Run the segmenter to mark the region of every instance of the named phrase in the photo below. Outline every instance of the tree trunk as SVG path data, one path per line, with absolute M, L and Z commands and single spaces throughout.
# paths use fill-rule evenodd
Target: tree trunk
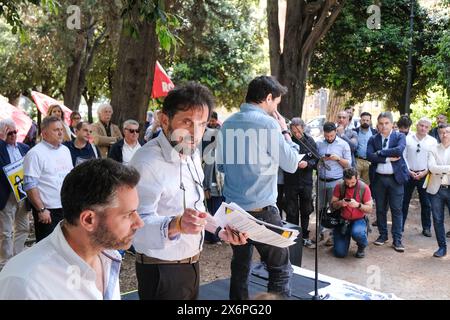
M 93 119 L 92 110 L 93 103 L 95 99 L 95 96 L 93 95 L 89 95 L 86 89 L 85 89 L 83 93 L 83 98 L 84 96 L 87 105 L 88 111 L 88 121 L 89 123 L 93 123 Z
M 280 82 L 288 88 L 288 93 L 284 96 L 280 105 L 280 110 L 286 117 L 301 116 L 305 97 L 309 66 L 314 49 L 320 40 L 328 31 L 338 16 L 344 4 L 345 0 L 329 0 L 309 2 L 296 0 L 287 0 L 286 20 L 285 33 L 283 43 L 283 51 L 281 51 L 281 46 L 280 31 L 278 19 L 278 0 L 267 0 L 267 11 L 268 23 L 269 45 L 271 68 L 271 74 L 277 77 Z
M 340 94 L 333 89 L 329 89 L 329 96 L 327 108 L 326 121 L 336 122 L 337 120 L 337 116 L 338 112 L 344 110 L 345 104 L 349 99 L 350 99 L 351 95 L 350 93 Z
M 86 78 L 92 65 L 95 52 L 107 32 L 107 27 L 102 31 L 98 37 L 94 39 L 94 35 L 97 27 L 93 17 L 89 17 L 89 25 L 84 31 L 80 31 L 77 35 L 75 50 L 74 54 L 72 56 L 72 64 L 68 67 L 66 75 L 66 80 L 64 94 L 64 105 L 75 111 L 78 111 L 81 100 L 81 98 L 86 86 Z
M 132 37 L 124 30 L 122 30 L 119 46 L 117 65 L 113 87 L 111 104 L 114 110 L 113 117 L 113 122 L 119 125 L 128 119 L 133 119 L 143 124 L 145 121 L 146 112 L 149 104 L 153 80 L 155 63 L 159 46 L 155 28 L 155 22 L 137 22 L 138 32 L 138 37 Z M 135 6 L 133 14 L 136 18 L 138 14 L 138 6 Z

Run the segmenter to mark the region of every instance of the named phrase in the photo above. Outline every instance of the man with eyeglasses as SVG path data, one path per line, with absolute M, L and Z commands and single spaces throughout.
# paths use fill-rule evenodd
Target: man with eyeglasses
M 72 162 L 74 167 L 82 163 L 91 159 L 95 159 L 101 157 L 100 151 L 97 146 L 96 146 L 90 142 L 92 138 L 92 125 L 87 122 L 79 122 L 75 128 L 75 133 L 76 137 L 73 141 L 69 141 L 62 143 L 69 149 L 72 158 Z
M 44 240 L 11 259 L 0 274 L 0 300 L 120 300 L 119 279 L 121 260 L 116 250 L 129 247 L 137 230 L 144 225 L 137 212 L 138 198 L 136 187 L 140 177 L 135 169 L 121 165 L 111 159 L 96 159 L 79 165 L 67 175 L 61 189 L 61 200 L 64 211 L 64 220 L 57 224 L 53 232 Z
M 368 142 L 367 151 L 367 156 L 371 164 L 369 171 L 371 184 L 371 188 L 373 192 L 376 204 L 377 226 L 378 226 L 379 236 L 373 244 L 381 246 L 385 244 L 388 240 L 387 217 L 387 205 L 389 204 L 392 216 L 392 225 L 393 247 L 396 252 L 404 252 L 405 249 L 402 243 L 402 207 L 404 192 L 404 185 L 409 179 L 408 169 L 403 154 L 406 144 L 406 138 L 404 134 L 393 131 L 393 118 L 391 112 L 381 112 L 377 119 L 378 123 L 379 133 L 371 137 Z
M 343 140 L 347 142 L 350 148 L 352 160 L 351 161 L 351 166 L 356 167 L 355 155 L 358 145 L 358 136 L 356 132 L 349 127 L 349 114 L 345 111 L 340 111 L 337 116 L 336 135 Z
M 158 137 L 150 141 L 137 151 L 129 163 L 140 172 L 142 178 L 138 185 L 138 190 L 140 202 L 138 210 L 145 224 L 137 233 L 133 243 L 136 253 L 136 271 L 139 297 L 143 300 L 192 300 L 198 297 L 200 279 L 199 260 L 203 245 L 205 229 L 217 236 L 222 240 L 236 245 L 246 243 L 247 236 L 243 234 L 235 235 L 230 228 L 221 229 L 206 211 L 204 205 L 204 190 L 202 183 L 204 176 L 201 166 L 200 153 L 197 147 L 201 141 L 214 104 L 213 96 L 205 86 L 193 82 L 171 90 L 164 101 L 160 117 L 162 130 Z
M 405 224 L 408 214 L 409 206 L 413 191 L 417 188 L 421 207 L 421 212 L 422 234 L 427 237 L 431 237 L 431 205 L 429 197 L 426 191 L 423 187 L 428 171 L 428 167 L 427 163 L 430 150 L 434 148 L 437 144 L 437 140 L 428 134 L 431 127 L 431 121 L 427 118 L 424 117 L 419 120 L 416 126 L 416 133 L 407 135 L 406 138 L 406 147 L 404 153 L 404 157 L 409 169 L 409 180 L 404 186 L 404 194 L 402 210 L 403 214 L 403 220 L 402 231 L 404 231 Z
M 108 154 L 108 158 L 110 158 L 116 161 L 125 165 L 128 165 L 133 156 L 141 147 L 146 142 L 138 138 L 140 131 L 139 127 L 139 123 L 135 120 L 129 119 L 124 122 L 123 127 L 123 132 L 124 138 L 120 140 L 111 147 Z
M 439 248 L 432 256 L 439 258 L 444 257 L 447 253 L 446 236 L 449 237 L 449 232 L 445 234 L 444 220 L 445 206 L 450 210 L 450 126 L 447 124 L 440 124 L 438 130 L 441 141 L 441 143 L 434 147 L 430 152 L 428 160 L 428 167 L 431 174 L 427 187 L 427 192 L 429 193 L 432 207 L 433 223 Z
M 15 123 L 12 119 L 5 119 L 0 121 L 0 271 L 9 259 L 23 250 L 25 242 L 29 233 L 29 213 L 26 208 L 25 201 L 17 202 L 7 177 L 2 169 L 3 167 L 21 160 L 26 154 L 30 148 L 25 144 L 17 142 L 17 131 Z
M 437 141 L 439 143 L 441 142 L 439 132 L 439 127 L 442 125 L 447 125 L 448 123 L 448 119 L 447 114 L 441 113 L 437 116 L 436 121 L 436 127 L 431 130 L 429 134 L 434 137 Z

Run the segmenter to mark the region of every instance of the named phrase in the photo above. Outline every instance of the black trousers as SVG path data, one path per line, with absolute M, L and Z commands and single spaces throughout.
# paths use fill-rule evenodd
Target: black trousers
M 299 225 L 299 212 L 302 232 L 302 238 L 307 239 L 309 235 L 308 226 L 309 228 L 309 217 L 314 209 L 313 204 L 312 193 L 313 189 L 312 186 L 297 186 L 285 185 L 284 189 L 285 193 L 286 203 L 286 221 L 293 224 Z
M 197 300 L 199 292 L 199 263 L 191 264 L 143 264 L 136 262 L 136 272 L 138 283 L 138 292 L 140 300 Z
M 34 221 L 35 234 L 36 238 L 36 242 L 38 242 L 46 237 L 53 232 L 53 231 L 56 226 L 63 218 L 63 210 L 61 209 L 47 209 L 50 211 L 51 219 L 51 223 L 49 224 L 44 224 L 40 222 L 39 221 L 38 214 L 34 207 L 33 209 L 32 207 L 32 213 Z

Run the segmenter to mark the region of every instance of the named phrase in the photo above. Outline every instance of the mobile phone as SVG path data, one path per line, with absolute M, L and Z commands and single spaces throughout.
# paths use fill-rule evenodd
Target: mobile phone
M 349 198 L 344 198 L 344 201 L 349 202 L 351 202 L 351 199 Z
M 325 157 L 330 157 L 332 155 L 328 153 L 327 154 L 326 152 Z

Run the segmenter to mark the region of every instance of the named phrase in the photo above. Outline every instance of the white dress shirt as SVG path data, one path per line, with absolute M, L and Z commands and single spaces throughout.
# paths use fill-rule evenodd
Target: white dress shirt
M 104 293 L 100 292 L 96 285 L 96 273 L 70 246 L 65 238 L 59 223 L 50 235 L 29 249 L 12 258 L 6 265 L 0 274 L 0 300 L 101 300 L 105 299 L 112 300 L 120 300 L 119 276 L 121 257 L 117 251 L 109 250 L 102 253 L 100 259 L 102 263 L 104 280 Z
M 138 150 L 142 147 L 141 146 L 139 142 L 136 142 L 135 146 L 130 146 L 124 139 L 124 144 L 122 150 L 122 155 L 123 159 L 122 164 L 127 165 L 129 165 L 128 164 L 136 152 Z
M 147 256 L 169 261 L 180 260 L 194 256 L 201 251 L 204 233 L 194 235 L 182 234 L 173 239 L 168 238 L 168 226 L 173 217 L 184 213 L 184 193 L 180 186 L 182 181 L 185 191 L 185 198 L 186 208 L 190 208 L 205 212 L 203 187 L 201 186 L 204 176 L 201 165 L 199 151 L 197 150 L 192 157 L 187 157 L 181 161 L 179 153 L 171 145 L 162 131 L 157 138 L 151 140 L 138 150 L 130 162 L 131 166 L 135 167 L 141 174 L 141 178 L 137 187 L 139 196 L 139 206 L 138 211 L 145 224 L 143 228 L 137 230 L 133 244 L 137 252 Z M 181 180 L 180 177 L 180 163 L 181 167 Z
M 414 171 L 421 171 L 429 169 L 427 163 L 428 161 L 428 155 L 431 149 L 437 145 L 437 141 L 434 137 L 427 135 L 419 141 L 417 134 L 412 134 L 406 136 L 406 147 L 403 154 L 409 170 Z
M 388 156 L 386 159 L 386 163 L 380 163 L 377 165 L 376 172 L 380 174 L 392 174 L 394 173 L 391 161 L 390 160 Z M 382 142 L 382 149 L 389 149 L 390 137 L 392 133 L 392 129 L 388 137 L 387 138 L 387 143 L 384 142 L 386 138 L 382 135 L 381 134 Z

